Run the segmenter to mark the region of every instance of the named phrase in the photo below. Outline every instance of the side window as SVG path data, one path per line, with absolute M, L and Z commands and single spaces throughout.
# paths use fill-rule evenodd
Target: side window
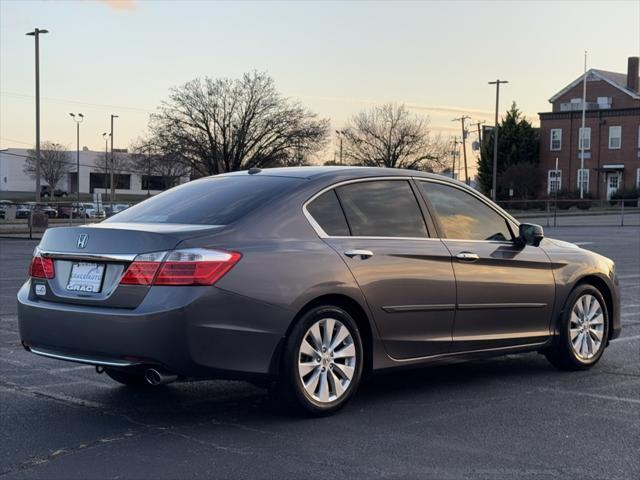
M 350 234 L 348 226 L 338 199 L 334 190 L 329 190 L 315 199 L 307 206 L 307 210 L 328 236 L 349 236 Z
M 513 239 L 506 220 L 488 206 L 468 193 L 460 189 L 442 184 L 429 182 L 420 182 L 421 187 L 436 211 L 446 237 L 451 239 L 474 240 L 513 241 Z
M 369 181 L 345 185 L 336 189 L 353 236 L 408 237 L 428 237 L 427 231 L 423 217 L 417 201 L 409 183 L 404 180 L 381 180 L 377 181 Z

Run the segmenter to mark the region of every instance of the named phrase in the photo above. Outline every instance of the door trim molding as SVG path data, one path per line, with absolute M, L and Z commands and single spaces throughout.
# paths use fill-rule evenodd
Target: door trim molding
M 524 308 L 543 308 L 547 306 L 547 303 L 470 303 L 468 304 L 458 304 L 457 307 L 460 310 L 469 310 L 492 309 L 501 309 Z
M 454 310 L 456 306 L 453 304 L 433 304 L 429 305 L 405 305 L 383 306 L 381 307 L 385 312 L 390 313 L 419 312 L 420 311 L 439 311 Z

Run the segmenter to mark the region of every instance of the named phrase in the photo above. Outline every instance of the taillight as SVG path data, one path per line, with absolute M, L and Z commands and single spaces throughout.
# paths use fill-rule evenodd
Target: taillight
M 121 280 L 120 284 L 155 285 L 212 285 L 220 279 L 241 257 L 240 253 L 216 250 L 200 249 L 196 248 L 172 251 L 167 256 L 165 252 L 140 255 L 134 260 L 125 273 Z M 148 257 L 155 255 L 154 260 Z
M 51 258 L 41 257 L 37 252 L 32 259 L 28 272 L 29 276 L 34 278 L 51 279 L 55 278 L 54 263 Z

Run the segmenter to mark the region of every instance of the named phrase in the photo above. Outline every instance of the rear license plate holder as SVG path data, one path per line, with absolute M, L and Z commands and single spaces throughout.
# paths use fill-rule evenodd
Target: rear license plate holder
M 105 265 L 101 264 L 85 262 L 74 262 L 71 267 L 70 275 L 67 283 L 66 290 L 71 292 L 86 293 L 98 293 L 101 291 L 104 275 Z

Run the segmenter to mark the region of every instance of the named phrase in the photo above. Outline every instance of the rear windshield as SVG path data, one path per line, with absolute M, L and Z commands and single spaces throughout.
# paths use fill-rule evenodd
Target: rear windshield
M 159 223 L 217 225 L 227 225 L 238 220 L 253 210 L 290 190 L 303 180 L 289 177 L 274 177 L 254 175 L 240 176 L 210 177 L 193 181 L 166 191 L 127 209 L 109 218 L 106 222 Z

